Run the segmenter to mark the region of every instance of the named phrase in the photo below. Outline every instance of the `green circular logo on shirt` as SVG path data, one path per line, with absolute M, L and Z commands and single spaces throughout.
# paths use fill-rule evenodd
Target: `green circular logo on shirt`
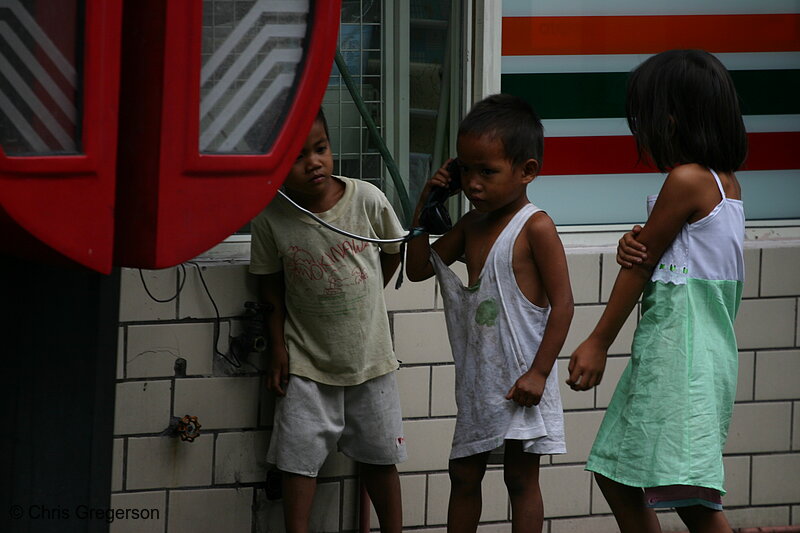
M 496 300 L 492 298 L 493 299 L 488 299 L 480 303 L 476 311 L 475 320 L 478 324 L 488 326 L 494 326 L 498 314 L 498 310 Z

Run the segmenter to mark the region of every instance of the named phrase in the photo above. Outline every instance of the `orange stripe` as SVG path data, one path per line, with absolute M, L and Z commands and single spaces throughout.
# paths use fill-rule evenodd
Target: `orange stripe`
M 599 16 L 551 17 L 503 17 L 502 55 L 560 55 L 654 53 L 673 48 L 698 48 L 717 53 L 800 51 L 800 14 L 748 14 L 742 15 Z

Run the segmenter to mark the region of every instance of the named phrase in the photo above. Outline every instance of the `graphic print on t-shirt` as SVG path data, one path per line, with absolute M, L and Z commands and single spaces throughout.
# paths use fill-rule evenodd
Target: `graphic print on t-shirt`
M 302 246 L 293 245 L 286 250 L 285 255 L 289 281 L 301 281 L 313 289 L 317 305 L 312 308 L 304 308 L 303 312 L 312 312 L 318 316 L 332 315 L 346 313 L 349 306 L 364 298 L 365 291 L 357 290 L 355 286 L 365 283 L 369 277 L 366 269 L 359 265 L 356 256 L 369 249 L 370 243 L 349 239 L 336 244 L 323 253 L 316 256 Z

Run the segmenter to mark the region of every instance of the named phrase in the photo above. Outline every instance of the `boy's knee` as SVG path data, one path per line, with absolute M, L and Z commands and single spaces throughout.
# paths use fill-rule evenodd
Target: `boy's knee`
M 475 468 L 464 467 L 463 465 L 450 465 L 449 474 L 452 488 L 471 488 L 478 487 L 481 485 L 484 474 L 484 470 Z
M 381 477 L 394 477 L 399 475 L 395 464 L 384 465 L 380 465 L 358 462 L 362 476 Z
M 538 490 L 538 477 L 530 475 L 524 472 L 508 469 L 504 469 L 504 481 L 509 494 L 523 493 L 533 489 Z

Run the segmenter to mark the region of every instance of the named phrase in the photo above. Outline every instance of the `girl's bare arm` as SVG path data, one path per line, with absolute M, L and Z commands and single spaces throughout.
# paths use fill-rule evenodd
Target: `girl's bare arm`
M 604 369 L 607 352 L 638 300 L 658 261 L 686 222 L 699 210 L 703 208 L 700 199 L 704 181 L 693 171 L 680 167 L 669 174 L 663 185 L 649 219 L 637 238 L 648 250 L 647 260 L 633 264 L 631 268 L 622 268 L 617 277 L 606 307 L 598 323 L 590 335 L 573 353 L 569 365 L 570 376 L 566 383 L 576 390 L 588 390 L 600 383 Z

